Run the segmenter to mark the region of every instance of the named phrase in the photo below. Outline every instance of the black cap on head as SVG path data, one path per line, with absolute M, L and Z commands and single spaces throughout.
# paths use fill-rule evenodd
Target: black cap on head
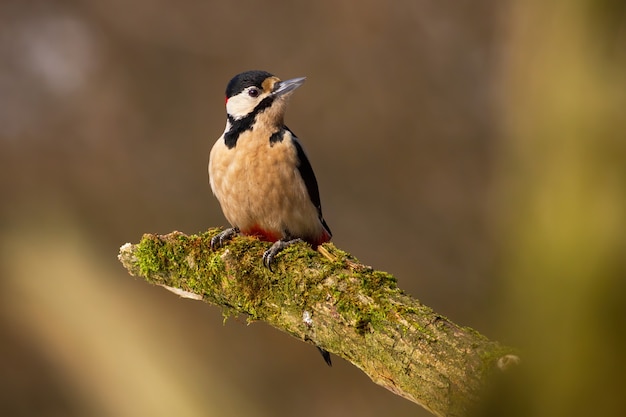
M 254 70 L 241 73 L 235 76 L 228 84 L 226 90 L 226 97 L 229 98 L 235 96 L 246 88 L 252 86 L 262 88 L 262 84 L 265 79 L 273 75 L 265 71 Z

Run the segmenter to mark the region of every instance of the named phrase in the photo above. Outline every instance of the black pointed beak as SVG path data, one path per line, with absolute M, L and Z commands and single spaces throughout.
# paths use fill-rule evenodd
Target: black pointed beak
M 298 77 L 300 78 L 295 78 L 283 81 L 280 81 L 276 83 L 273 90 L 272 95 L 277 96 L 282 96 L 286 94 L 291 92 L 302 85 L 306 79 L 306 77 Z

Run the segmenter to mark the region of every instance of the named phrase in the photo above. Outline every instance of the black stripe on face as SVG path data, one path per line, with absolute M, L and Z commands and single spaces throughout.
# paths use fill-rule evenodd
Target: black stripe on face
M 244 117 L 239 119 L 236 119 L 230 115 L 227 116 L 230 124 L 230 128 L 224 135 L 225 144 L 230 149 L 236 146 L 237 141 L 240 135 L 246 131 L 251 130 L 255 121 L 256 115 L 260 113 L 271 106 L 275 97 L 270 95 L 262 100 L 255 108 L 254 110 Z

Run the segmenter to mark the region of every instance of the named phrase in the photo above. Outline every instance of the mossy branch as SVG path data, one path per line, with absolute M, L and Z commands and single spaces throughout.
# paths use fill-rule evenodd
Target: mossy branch
M 290 246 L 277 257 L 272 273 L 262 266 L 261 257 L 268 244 L 249 237 L 237 237 L 217 252 L 210 249 L 210 241 L 220 230 L 212 229 L 203 234 L 188 236 L 177 231 L 166 235 L 145 234 L 139 244 L 125 244 L 120 250 L 119 259 L 131 274 L 144 277 L 148 282 L 167 287 L 182 295 L 224 307 L 224 315 L 244 313 L 252 320 L 261 320 L 301 340 L 313 343 L 349 361 L 361 369 L 375 382 L 441 416 L 463 416 L 476 403 L 490 375 L 499 372 L 517 360 L 511 349 L 489 340 L 474 330 L 457 325 L 402 292 L 397 286 L 393 276 L 359 264 L 347 254 L 329 244 L 323 245 L 327 256 L 322 256 L 305 244 Z

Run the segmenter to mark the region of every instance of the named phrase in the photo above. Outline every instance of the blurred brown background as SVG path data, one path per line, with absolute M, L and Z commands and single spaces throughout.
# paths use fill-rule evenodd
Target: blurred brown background
M 223 96 L 226 83 L 236 72 L 263 68 L 284 79 L 307 75 L 308 81 L 292 98 L 286 123 L 301 138 L 318 176 L 325 216 L 334 233 L 334 243 L 376 268 L 394 273 L 403 289 L 453 320 L 508 343 L 530 348 L 527 356 L 547 359 L 585 333 L 567 332 L 550 337 L 548 350 L 534 349 L 553 328 L 539 325 L 545 312 L 560 329 L 585 302 L 589 288 L 602 288 L 594 299 L 605 308 L 607 294 L 614 323 L 594 334 L 602 343 L 607 372 L 625 340 L 614 335 L 624 330 L 621 264 L 623 213 L 624 117 L 624 7 L 618 2 L 572 2 L 572 7 L 543 6 L 541 2 L 324 1 L 308 2 L 57 0 L 1 0 L 0 15 L 0 415 L 13 416 L 426 416 L 427 412 L 371 383 L 361 372 L 335 356 L 333 369 L 326 367 L 314 348 L 257 322 L 247 327 L 243 318 L 222 324 L 220 309 L 180 298 L 128 276 L 115 258 L 120 244 L 138 241 L 142 233 L 195 232 L 226 223 L 207 183 L 208 151 L 225 126 Z M 524 402 L 552 416 L 578 409 L 574 400 L 587 385 L 568 382 L 557 402 L 564 408 L 546 409 L 542 398 Z M 581 273 L 580 303 L 559 304 L 572 270 Z M 597 166 L 616 168 L 601 176 L 587 165 L 591 143 L 606 143 Z M 597 351 L 595 344 L 557 367 L 570 367 Z M 587 211 L 588 189 L 607 197 Z M 565 149 L 574 149 L 560 166 L 550 159 Z M 587 378 L 587 367 L 558 381 Z M 552 206 L 553 191 L 562 190 L 566 198 Z M 530 202 L 547 197 L 538 216 Z M 565 179 L 542 189 L 554 172 Z M 572 188 L 578 199 L 569 200 L 569 180 L 583 188 Z M 601 253 L 586 262 L 588 244 Z M 587 223 L 582 233 L 572 232 L 568 225 Z M 563 240 L 534 242 L 534 238 L 562 236 Z M 595 388 L 616 400 L 615 390 Z M 605 412 L 620 409 L 612 401 Z M 590 218 L 602 219 L 599 230 Z M 600 42 L 587 42 L 591 32 Z M 596 236 L 605 246 L 592 244 Z

